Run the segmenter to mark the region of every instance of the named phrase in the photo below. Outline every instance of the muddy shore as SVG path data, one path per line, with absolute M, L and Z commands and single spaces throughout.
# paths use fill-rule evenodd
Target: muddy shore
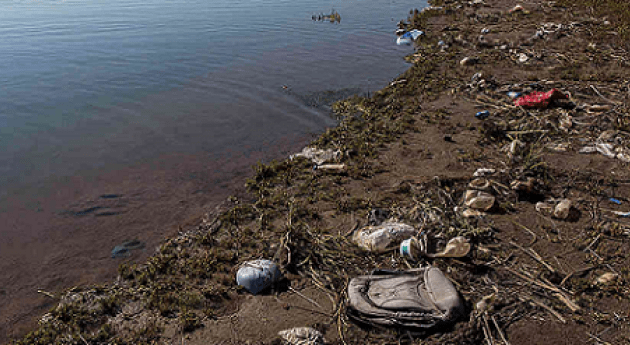
M 277 344 L 279 330 L 307 326 L 320 330 L 329 344 L 622 344 L 630 342 L 628 323 L 630 304 L 630 223 L 625 216 L 630 210 L 630 121 L 628 102 L 630 95 L 628 30 L 630 6 L 605 0 L 592 8 L 590 1 L 475 1 L 434 1 L 431 9 L 413 12 L 401 25 L 406 30 L 419 29 L 427 33 L 416 41 L 409 70 L 371 97 L 355 97 L 334 104 L 341 125 L 328 131 L 309 145 L 340 152 L 332 161 L 340 169 L 313 169 L 313 162 L 303 158 L 259 164 L 246 183 L 247 193 L 229 198 L 222 209 L 207 210 L 201 221 L 162 243 L 158 251 L 143 264 L 121 265 L 116 281 L 51 294 L 59 303 L 43 317 L 39 327 L 14 344 Z M 346 289 L 350 279 L 378 268 L 404 270 L 428 263 L 439 268 L 449 277 L 465 301 L 466 313 L 454 325 L 419 335 L 396 329 L 369 329 L 356 325 L 346 316 Z M 394 250 L 379 254 L 359 249 L 351 233 L 367 225 L 370 210 L 385 209 L 390 218 L 423 230 L 438 244 L 462 235 L 474 246 L 469 256 L 457 259 L 407 260 Z M 279 263 L 285 278 L 271 291 L 254 297 L 236 284 L 234 277 L 240 263 L 264 257 Z M 478 209 L 466 200 L 467 191 L 480 189 L 494 200 L 489 208 Z M 560 96 L 548 102 L 515 103 L 520 97 L 554 89 Z M 565 214 L 556 210 L 563 199 L 570 204 Z

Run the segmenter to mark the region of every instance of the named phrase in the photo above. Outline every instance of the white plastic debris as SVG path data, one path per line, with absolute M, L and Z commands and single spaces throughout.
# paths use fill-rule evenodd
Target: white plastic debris
M 568 218 L 572 204 L 571 200 L 567 199 L 562 199 L 556 206 L 554 210 L 554 217 L 558 219 L 564 219 Z
M 290 156 L 290 160 L 299 157 L 303 157 L 310 160 L 314 163 L 318 165 L 331 161 L 336 160 L 341 156 L 341 152 L 337 149 L 336 151 L 331 149 L 324 150 L 312 147 L 305 147 L 301 152 Z
M 491 175 L 495 173 L 496 171 L 495 169 L 489 168 L 478 168 L 473 174 L 474 177 L 483 177 Z
M 403 240 L 416 235 L 417 231 L 414 227 L 402 223 L 392 222 L 385 222 L 377 226 L 368 226 L 356 232 L 353 237 L 355 243 L 360 247 L 366 250 L 374 252 L 383 252 L 388 250 L 393 247 L 397 246 Z
M 322 334 L 318 331 L 312 328 L 308 327 L 298 327 L 290 329 L 281 331 L 278 334 L 287 344 L 292 345 L 324 345 L 324 338 Z
M 469 188 L 477 190 L 481 190 L 484 191 L 489 189 L 490 187 L 490 183 L 487 179 L 483 178 L 477 178 L 469 183 Z
M 607 285 L 614 282 L 618 279 L 619 275 L 615 273 L 609 272 L 605 273 L 600 276 L 595 280 L 594 285 Z
M 597 151 L 603 155 L 609 158 L 614 158 L 617 156 L 616 155 L 613 151 L 614 148 L 612 144 L 599 143 L 595 145 Z
M 270 286 L 281 278 L 282 275 L 277 265 L 273 261 L 267 260 L 254 260 L 243 263 L 237 273 L 237 277 L 236 278 L 237 284 L 243 286 L 248 291 L 255 295 Z
M 495 197 L 486 192 L 475 190 L 469 190 L 465 192 L 464 200 L 464 204 L 472 209 L 486 211 L 493 207 L 495 201 Z
M 478 60 L 477 58 L 469 57 L 465 57 L 461 60 L 460 61 L 460 65 L 463 66 L 467 66 L 474 65 L 477 61 Z
M 520 53 L 519 56 L 518 60 L 520 63 L 524 63 L 528 61 L 529 59 L 529 57 L 524 53 Z

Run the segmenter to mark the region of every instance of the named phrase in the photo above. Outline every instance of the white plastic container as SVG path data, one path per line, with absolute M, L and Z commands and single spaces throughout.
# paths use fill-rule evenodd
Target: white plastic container
M 378 226 L 368 226 L 356 232 L 354 236 L 354 240 L 357 245 L 362 248 L 369 251 L 380 253 L 396 247 L 404 239 L 414 236 L 417 232 L 413 226 L 400 223 L 389 222 L 385 222 Z
M 242 264 L 237 273 L 237 277 L 236 278 L 237 284 L 243 286 L 248 291 L 255 295 L 270 286 L 281 278 L 282 275 L 277 264 L 269 260 L 264 260 L 255 260 L 246 262 Z

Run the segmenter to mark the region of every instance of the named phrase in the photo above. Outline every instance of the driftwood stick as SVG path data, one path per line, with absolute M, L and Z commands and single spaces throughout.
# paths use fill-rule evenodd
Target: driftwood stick
M 505 345 L 510 345 L 510 344 L 505 337 L 504 334 L 498 324 L 494 315 L 491 315 L 491 318 L 495 326 L 498 331 L 499 335 L 501 339 Z
M 520 227 L 526 231 L 533 237 L 532 240 L 529 245 L 531 246 L 532 245 L 536 242 L 538 237 L 537 236 L 535 233 L 523 225 L 517 222 L 513 221 L 512 223 L 515 225 Z
M 531 248 L 524 248 L 521 246 L 511 241 L 510 240 L 510 244 L 511 244 L 527 254 L 540 263 L 546 267 L 550 272 L 555 273 L 556 271 L 552 266 L 542 259 L 542 257 L 536 252 Z
M 548 311 L 562 322 L 562 323 L 566 323 L 566 319 L 563 318 L 561 314 L 549 306 L 548 306 L 541 301 L 531 296 L 527 296 L 527 298 L 523 297 L 519 297 L 521 300 L 532 303 L 532 304 L 543 308 Z
M 590 85 L 590 88 L 598 95 L 604 100 L 612 104 L 616 105 L 620 104 L 607 98 L 602 95 L 599 91 L 594 85 Z
M 293 288 L 291 287 L 288 288 L 288 289 L 309 302 L 314 305 L 318 307 L 323 309 L 322 306 L 317 303 L 317 302 L 301 293 Z

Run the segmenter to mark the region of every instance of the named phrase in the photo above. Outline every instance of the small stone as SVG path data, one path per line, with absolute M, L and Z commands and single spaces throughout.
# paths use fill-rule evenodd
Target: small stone
M 558 219 L 564 219 L 568 218 L 572 204 L 571 200 L 567 199 L 562 199 L 556 206 L 554 210 L 554 217 Z

